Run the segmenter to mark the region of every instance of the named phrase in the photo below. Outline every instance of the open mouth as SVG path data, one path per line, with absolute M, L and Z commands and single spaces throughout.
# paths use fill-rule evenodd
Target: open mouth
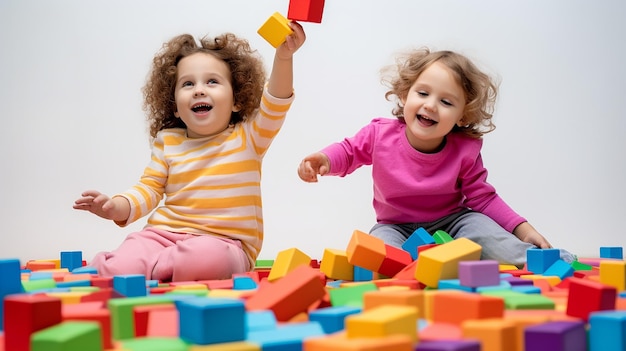
M 208 104 L 204 103 L 200 103 L 202 104 L 199 104 L 192 106 L 191 110 L 196 113 L 204 113 L 209 112 L 212 108 L 212 106 Z
M 426 116 L 418 114 L 416 116 L 417 119 L 422 125 L 431 126 L 435 124 L 439 122 L 436 121 L 431 119 Z

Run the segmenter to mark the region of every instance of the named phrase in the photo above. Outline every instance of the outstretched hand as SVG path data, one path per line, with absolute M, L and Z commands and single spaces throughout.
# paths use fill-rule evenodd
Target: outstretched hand
M 88 211 L 102 218 L 117 221 L 125 221 L 128 217 L 129 210 L 128 206 L 124 206 L 127 200 L 123 199 L 119 201 L 112 199 L 106 195 L 94 190 L 87 190 L 80 195 L 82 196 L 74 202 L 73 208 L 79 210 Z
M 318 182 L 317 174 L 323 176 L 329 172 L 330 168 L 330 163 L 328 158 L 324 153 L 318 152 L 305 157 L 298 167 L 298 174 L 301 179 L 306 182 Z

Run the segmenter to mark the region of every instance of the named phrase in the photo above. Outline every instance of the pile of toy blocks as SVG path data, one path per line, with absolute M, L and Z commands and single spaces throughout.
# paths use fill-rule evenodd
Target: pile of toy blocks
M 59 259 L 27 261 L 23 267 L 17 259 L 0 259 L 0 293 L 3 319 L 0 351 L 111 351 L 292 350 L 319 351 L 325 350 L 528 351 L 626 351 L 626 265 L 621 247 L 601 247 L 599 258 L 580 259 L 570 264 L 560 260 L 559 249 L 532 249 L 527 252 L 528 263 L 522 268 L 480 259 L 481 246 L 465 238 L 454 239 L 442 231 L 431 235 L 421 228 L 413 233 L 402 248 L 395 248 L 359 230 L 354 230 L 346 249 L 325 249 L 320 262 L 295 247 L 282 251 L 272 260 L 259 260 L 253 272 L 234 275 L 231 279 L 164 283 L 148 280 L 142 275 L 101 276 L 83 260 L 81 251 L 61 252 Z

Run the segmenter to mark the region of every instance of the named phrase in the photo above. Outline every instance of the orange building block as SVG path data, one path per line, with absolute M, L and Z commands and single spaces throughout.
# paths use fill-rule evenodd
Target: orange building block
M 386 247 L 384 241 L 378 238 L 358 230 L 354 230 L 347 247 L 347 253 L 348 261 L 353 265 L 367 269 L 373 272 L 378 272 L 386 256 Z
M 275 282 L 262 282 L 258 287 L 256 292 L 245 300 L 245 306 L 247 310 L 273 310 L 277 321 L 287 321 L 301 312 L 306 311 L 315 302 L 322 299 L 326 293 L 324 281 L 320 277 L 320 272 L 308 265 L 301 265 L 290 272 L 283 278 Z
M 421 290 L 376 290 L 363 293 L 363 310 L 366 310 L 389 304 L 393 305 L 408 306 L 415 307 L 418 313 L 418 318 L 424 318 L 423 314 L 424 310 L 424 292 Z
M 467 320 L 475 319 L 502 318 L 504 314 L 505 306 L 504 299 L 499 297 L 462 292 L 457 294 L 435 294 L 433 297 L 433 322 L 460 324 Z
M 460 238 L 429 249 L 419 254 L 415 274 L 415 278 L 426 285 L 434 288 L 438 287 L 439 280 L 458 278 L 458 263 L 462 261 L 479 260 L 482 252 L 482 247 L 474 242 L 466 238 Z
M 414 348 L 414 342 L 410 337 L 403 335 L 394 335 L 383 337 L 370 337 L 348 338 L 345 331 L 336 333 L 320 337 L 314 337 L 303 339 L 302 350 L 305 351 L 376 351 L 382 350 L 405 351 L 412 351 Z
M 515 350 L 517 346 L 517 332 L 515 323 L 502 319 L 484 319 L 482 320 L 469 320 L 464 322 L 461 326 L 464 338 L 476 339 L 480 341 L 481 345 L 481 351 L 492 351 Z
M 515 325 L 516 337 L 516 347 L 510 351 L 525 351 L 524 335 L 524 331 L 526 327 L 533 325 L 544 323 L 550 321 L 550 318 L 546 315 L 539 313 L 534 314 L 523 314 L 513 315 L 507 316 L 505 313 L 505 321 L 511 322 Z

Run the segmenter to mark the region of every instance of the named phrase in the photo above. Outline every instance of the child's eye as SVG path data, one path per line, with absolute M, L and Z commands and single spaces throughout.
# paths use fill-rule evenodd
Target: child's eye
M 190 81 L 185 81 L 187 82 L 183 82 L 181 86 L 184 87 L 193 86 L 193 83 Z
M 218 84 L 218 81 L 215 79 L 209 79 L 207 82 L 207 84 Z
M 453 105 L 450 101 L 443 99 L 445 100 L 441 100 L 442 104 L 443 104 L 447 106 L 453 106 Z
M 417 91 L 418 95 L 423 96 L 428 96 L 428 93 L 424 91 L 418 91 L 418 93 Z

